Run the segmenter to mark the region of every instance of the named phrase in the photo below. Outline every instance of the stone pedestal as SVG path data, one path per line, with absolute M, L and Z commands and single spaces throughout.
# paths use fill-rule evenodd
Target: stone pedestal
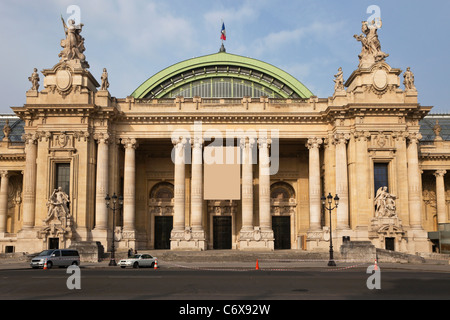
M 340 247 L 341 258 L 348 262 L 374 262 L 376 258 L 376 249 L 374 245 L 369 241 L 349 241 L 343 243 Z
M 371 224 L 369 228 L 369 238 L 378 248 L 385 249 L 386 245 L 386 238 L 394 238 L 395 251 L 406 251 L 406 246 L 408 233 L 404 230 L 401 219 L 396 216 L 391 217 L 377 217 L 371 219 Z
M 98 262 L 102 260 L 104 253 L 104 248 L 101 244 L 100 242 L 92 241 L 81 241 L 73 243 L 72 243 L 68 249 L 72 249 L 77 250 L 80 255 L 80 261 L 83 262 Z
M 194 231 L 190 227 L 186 227 L 184 231 L 172 231 L 170 240 L 171 246 L 171 250 L 187 250 L 202 251 L 206 250 L 207 246 L 204 230 Z
M 274 235 L 273 231 L 269 230 L 263 230 L 259 227 L 254 227 L 254 229 L 246 231 L 241 229 L 239 236 L 239 249 L 245 251 L 245 250 L 254 251 L 274 251 Z

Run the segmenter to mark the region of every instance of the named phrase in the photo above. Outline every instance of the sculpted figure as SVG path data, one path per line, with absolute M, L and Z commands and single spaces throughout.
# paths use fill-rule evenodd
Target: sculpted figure
M 396 215 L 396 206 L 395 199 L 396 201 L 396 196 L 391 194 L 387 192 L 387 188 L 386 186 L 384 187 L 380 187 L 377 191 L 377 193 L 374 200 L 375 206 L 375 213 L 376 217 L 392 217 Z
M 101 90 L 107 90 L 109 87 L 109 83 L 107 70 L 108 69 L 104 68 L 103 71 L 101 78 L 101 82 L 102 82 L 101 86 Z
M 48 208 L 49 206 L 47 217 L 44 221 L 46 223 L 53 218 L 59 219 L 61 217 L 68 217 L 70 216 L 68 207 L 69 199 L 67 194 L 63 191 L 61 187 L 54 190 L 47 203 Z
M 373 21 L 369 24 L 369 22 L 365 21 L 362 22 L 362 30 L 363 34 L 358 35 L 354 35 L 354 38 L 362 43 L 362 50 L 360 56 L 361 64 L 371 64 L 382 61 L 389 55 L 381 51 L 381 46 L 380 42 L 378 38 L 377 29 L 382 27 L 381 19 L 377 22 Z
M 80 34 L 82 30 L 83 24 L 75 25 L 75 21 L 72 19 L 68 20 L 68 26 L 62 17 L 61 17 L 66 37 L 66 39 L 61 40 L 61 46 L 63 49 L 60 53 L 61 61 L 78 60 L 85 63 L 85 55 L 82 53 L 85 51 L 84 42 L 84 38 Z
M 4 138 L 5 140 L 9 140 L 9 136 L 12 130 L 10 126 L 9 127 L 9 122 L 8 118 L 5 122 L 5 124 L 3 128 Z
M 36 92 L 39 88 L 39 82 L 40 80 L 39 75 L 36 68 L 34 68 L 34 70 L 31 76 L 28 78 L 31 83 L 32 83 L 32 87 L 31 90 L 36 90 Z
M 335 91 L 342 91 L 346 89 L 344 89 L 344 85 L 343 72 L 341 66 L 338 70 L 338 72 L 335 76 L 334 74 L 335 80 L 334 78 L 335 86 Z
M 404 74 L 404 80 L 405 90 L 416 90 L 416 88 L 414 82 L 414 74 L 411 72 L 410 67 L 407 67 L 407 69 Z

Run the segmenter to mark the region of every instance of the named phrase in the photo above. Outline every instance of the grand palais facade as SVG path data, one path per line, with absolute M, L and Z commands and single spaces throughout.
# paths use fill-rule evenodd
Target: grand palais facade
M 152 76 L 127 97 L 117 98 L 110 95 L 107 69 L 96 79 L 89 70 L 80 26 L 69 20 L 58 61 L 52 68 L 31 72 L 25 105 L 11 108 L 14 114 L 0 116 L 0 235 L 0 252 L 34 252 L 53 247 L 65 248 L 80 243 L 97 242 L 109 251 L 113 242 L 118 250 L 136 249 L 205 250 L 223 249 L 242 250 L 275 250 L 279 249 L 328 250 L 330 239 L 330 224 L 334 243 L 338 245 L 345 241 L 371 241 L 375 247 L 409 253 L 439 251 L 443 242 L 432 235 L 448 226 L 450 201 L 450 155 L 449 116 L 430 114 L 432 107 L 419 105 L 412 69 L 402 70 L 390 66 L 380 45 L 375 24 L 363 23 L 361 35 L 355 37 L 362 47 L 358 66 L 345 81 L 341 69 L 336 66 L 337 75 L 330 75 L 330 84 L 334 80 L 334 94 L 330 97 L 318 98 L 300 82 L 283 70 L 261 61 L 228 53 L 222 48 L 218 53 L 186 60 L 171 66 Z M 330 216 L 322 202 L 322 196 L 339 196 L 339 203 Z M 105 198 L 111 198 L 108 208 Z

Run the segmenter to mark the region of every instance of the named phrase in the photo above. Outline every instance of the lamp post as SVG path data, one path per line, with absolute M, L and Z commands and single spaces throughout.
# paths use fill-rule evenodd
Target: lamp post
M 117 264 L 115 260 L 115 239 L 114 235 L 115 227 L 115 214 L 116 210 L 118 210 L 122 208 L 123 202 L 123 197 L 121 196 L 117 197 L 115 193 L 114 194 L 110 199 L 109 195 L 108 193 L 106 197 L 105 198 L 106 205 L 108 209 L 112 209 L 113 213 L 113 228 L 112 241 L 111 256 L 109 266 L 117 266 Z M 117 198 L 119 201 L 119 206 L 116 207 L 117 202 Z M 112 207 L 110 207 L 110 201 L 112 198 Z
M 339 198 L 337 194 L 336 194 L 334 198 L 335 205 L 336 206 L 332 207 L 332 202 L 333 198 L 330 192 L 329 194 L 325 199 L 325 195 L 321 197 L 322 205 L 329 211 L 330 221 L 330 248 L 329 252 L 330 256 L 329 259 L 328 266 L 336 266 L 333 256 L 332 233 L 332 225 L 331 212 L 338 207 L 339 202 Z M 327 202 L 328 206 L 325 206 Z

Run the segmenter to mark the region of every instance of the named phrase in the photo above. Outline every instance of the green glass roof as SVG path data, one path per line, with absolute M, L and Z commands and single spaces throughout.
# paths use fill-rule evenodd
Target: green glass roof
M 314 94 L 298 80 L 286 72 L 274 66 L 259 60 L 227 53 L 225 52 L 220 52 L 214 54 L 190 59 L 175 64 L 159 72 L 147 80 L 132 93 L 132 96 L 139 99 L 162 98 L 172 91 L 194 81 L 213 78 L 222 77 L 245 80 L 252 82 L 266 88 L 271 91 L 284 98 L 309 98 Z

